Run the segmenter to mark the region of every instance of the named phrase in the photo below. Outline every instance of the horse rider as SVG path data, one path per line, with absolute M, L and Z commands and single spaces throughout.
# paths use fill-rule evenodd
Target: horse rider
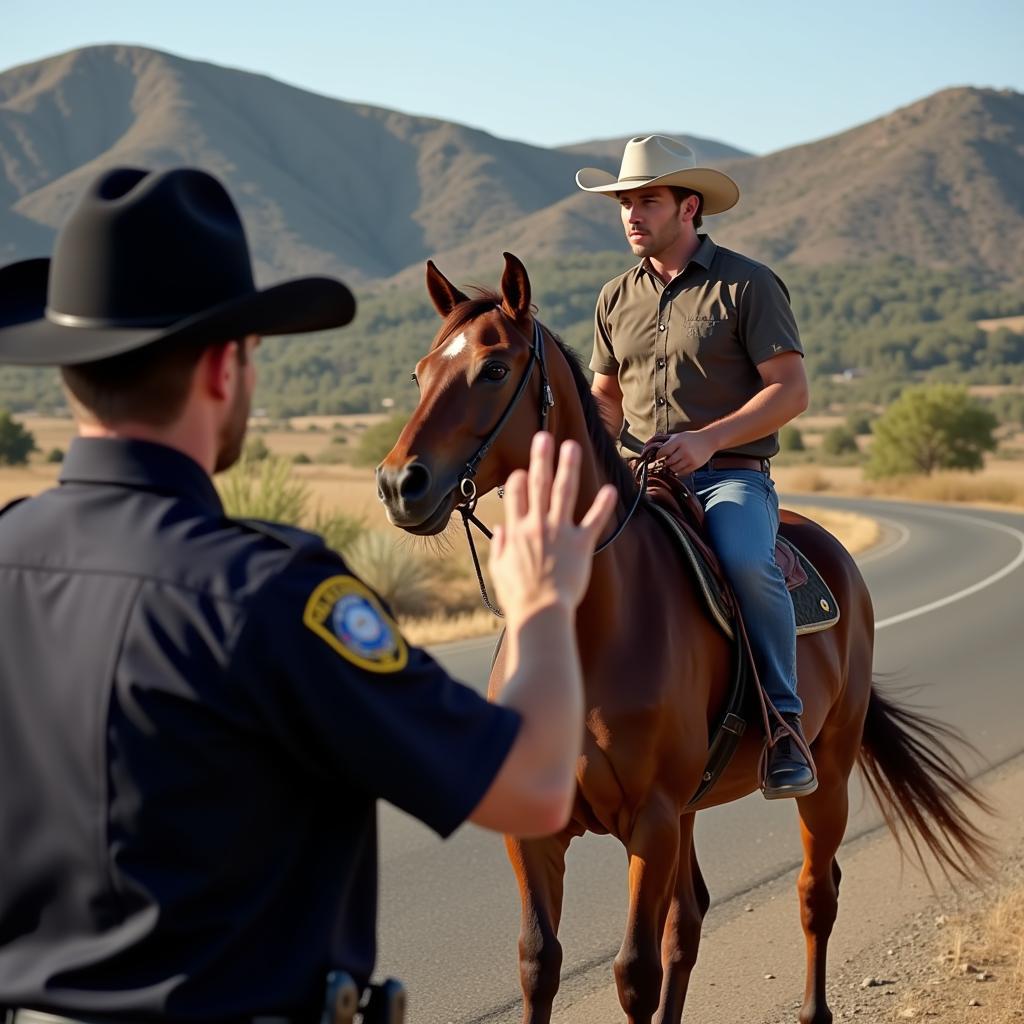
M 692 475 L 694 492 L 703 505 L 708 536 L 736 595 L 763 690 L 789 728 L 779 727 L 769 744 L 764 794 L 768 798 L 799 797 L 813 792 L 817 785 L 813 764 L 802 749 L 801 702 L 796 686 L 795 612 L 773 552 L 778 526 L 778 500 L 770 473 L 770 458 L 779 451 L 778 430 L 807 408 L 808 394 L 801 342 L 785 285 L 767 266 L 720 246 L 700 230 L 703 216 L 724 212 L 738 203 L 739 187 L 723 172 L 698 166 L 691 148 L 661 134 L 633 138 L 626 144 L 618 177 L 596 168 L 582 168 L 575 177 L 580 189 L 617 199 L 627 240 L 639 263 L 603 286 L 596 306 L 591 388 L 607 427 L 625 448 L 637 451 L 654 435 L 669 435 L 658 454 L 677 475 Z
M 93 181 L 56 238 L 53 258 L 22 261 L 0 269 L 0 362 L 58 366 L 78 427 L 55 488 L 8 506 L 0 517 L 0 595 L 5 631 L 0 656 L 0 1009 L 15 1021 L 319 1021 L 327 971 L 344 971 L 362 987 L 374 968 L 377 868 L 375 801 L 385 798 L 447 837 L 466 818 L 486 828 L 529 835 L 557 831 L 569 815 L 581 742 L 582 695 L 573 612 L 586 587 L 593 544 L 616 499 L 609 487 L 578 526 L 572 522 L 580 449 L 566 445 L 554 474 L 552 438 L 538 434 L 529 470 L 510 478 L 506 525 L 496 537 L 491 565 L 508 621 L 511 672 L 496 704 L 454 681 L 428 654 L 407 644 L 383 603 L 319 537 L 290 526 L 227 518 L 210 476 L 238 459 L 257 373 L 253 354 L 261 336 L 339 328 L 354 317 L 354 297 L 341 281 L 314 276 L 257 289 L 241 220 L 223 185 L 201 170 L 117 168 Z

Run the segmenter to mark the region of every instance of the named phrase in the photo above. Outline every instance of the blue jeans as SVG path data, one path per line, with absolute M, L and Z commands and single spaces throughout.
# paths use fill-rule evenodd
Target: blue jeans
M 754 470 L 724 469 L 699 471 L 693 475 L 693 489 L 705 510 L 705 526 L 710 542 L 735 593 L 745 622 L 755 662 L 764 691 L 780 713 L 800 713 L 803 705 L 796 691 L 796 642 L 794 609 L 782 573 L 773 556 L 779 521 L 779 505 L 773 482 L 767 474 Z

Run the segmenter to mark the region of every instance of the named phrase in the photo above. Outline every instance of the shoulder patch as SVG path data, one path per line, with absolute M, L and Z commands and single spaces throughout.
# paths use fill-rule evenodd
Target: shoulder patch
M 338 653 L 357 667 L 376 673 L 394 673 L 406 668 L 408 660 L 408 648 L 396 624 L 386 612 L 373 592 L 358 579 L 350 575 L 335 575 L 321 582 L 310 595 L 303 613 L 303 623 L 324 640 Z

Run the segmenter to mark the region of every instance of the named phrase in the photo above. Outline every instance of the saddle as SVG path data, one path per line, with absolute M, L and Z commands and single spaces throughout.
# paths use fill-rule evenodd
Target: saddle
M 769 703 L 760 686 L 737 602 L 703 530 L 704 509 L 685 482 L 656 457 L 657 441 L 650 442 L 640 457 L 630 462 L 639 485 L 645 485 L 645 505 L 681 550 L 712 618 L 734 645 L 734 676 L 720 714 L 711 732 L 708 756 L 702 778 L 687 806 L 693 806 L 708 793 L 729 763 L 747 727 L 749 716 L 760 718 L 766 733 L 770 735 Z M 798 635 L 828 629 L 840 619 L 839 607 L 827 584 L 806 556 L 791 542 L 780 534 L 777 538 L 775 556 L 794 604 Z
M 677 543 L 690 566 L 709 613 L 727 637 L 734 639 L 733 621 L 738 613 L 734 597 L 703 529 L 704 509 L 681 478 L 665 467 L 652 463 L 648 471 L 646 486 L 646 505 Z M 840 620 L 840 608 L 830 589 L 813 564 L 783 532 L 785 523 L 776 539 L 775 556 L 793 603 L 798 636 L 827 629 Z M 634 469 L 639 482 L 641 469 L 638 464 Z

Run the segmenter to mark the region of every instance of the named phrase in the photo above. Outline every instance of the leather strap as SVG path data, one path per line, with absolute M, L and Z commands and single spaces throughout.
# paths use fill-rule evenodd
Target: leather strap
M 770 459 L 764 458 L 735 455 L 723 455 L 713 457 L 703 466 L 698 468 L 697 472 L 704 470 L 740 469 L 757 471 L 770 474 Z

